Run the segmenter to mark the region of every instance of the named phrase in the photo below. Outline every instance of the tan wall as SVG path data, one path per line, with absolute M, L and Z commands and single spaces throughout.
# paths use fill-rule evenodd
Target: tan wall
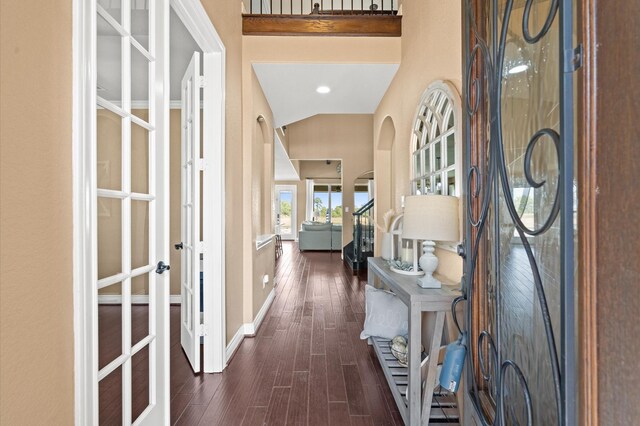
M 342 179 L 341 175 L 337 173 L 337 165 L 342 161 L 340 160 L 331 159 L 331 163 L 327 165 L 326 160 L 300 160 L 300 175 L 301 179 L 305 179 L 312 178 L 318 180 L 325 180 L 334 184 L 338 184 Z
M 264 247 L 255 254 L 253 265 L 253 275 L 252 304 L 250 314 L 250 318 L 245 321 L 249 323 L 253 321 L 260 310 L 263 306 L 266 299 L 274 287 L 275 257 L 275 242 Z M 269 282 L 263 289 L 262 281 L 264 275 L 268 275 Z
M 378 147 L 383 120 L 390 116 L 396 131 L 391 150 L 376 150 L 376 197 L 379 217 L 390 207 L 400 210 L 400 196 L 410 194 L 410 143 L 411 131 L 417 107 L 422 94 L 429 84 L 435 80 L 450 80 L 459 91 L 461 91 L 462 71 L 462 15 L 460 2 L 444 2 L 436 0 L 404 0 L 403 8 L 402 62 L 397 73 L 374 115 L 374 128 L 375 146 Z M 438 249 L 436 253 L 440 259 L 439 272 L 453 280 L 458 280 L 462 272 L 462 261 L 455 253 Z M 383 170 L 392 170 L 391 179 L 382 179 Z M 391 203 L 388 207 L 385 200 Z
M 203 5 L 222 40 L 226 49 L 226 74 L 225 79 L 226 89 L 225 98 L 226 102 L 225 117 L 225 173 L 226 185 L 225 212 L 226 240 L 225 257 L 226 279 L 226 321 L 227 343 L 231 340 L 243 323 L 242 313 L 243 293 L 243 258 L 237 254 L 242 253 L 244 229 L 242 212 L 244 208 L 242 195 L 242 172 L 243 168 L 242 149 L 241 102 L 242 68 L 242 32 L 241 9 L 238 3 L 227 0 L 201 0 Z
M 244 67 L 249 66 L 254 62 L 277 63 L 400 63 L 400 39 L 393 37 L 368 37 L 364 38 L 352 37 L 307 37 L 303 36 L 295 37 L 249 36 L 244 36 L 243 41 L 243 57 Z
M 301 160 L 315 160 L 338 159 L 342 161 L 343 205 L 343 247 L 352 240 L 353 230 L 353 220 L 352 215 L 354 204 L 354 183 L 359 176 L 373 169 L 373 116 L 366 114 L 322 114 L 286 126 L 289 139 L 289 153 L 291 158 Z
M 43 2 L 30 0 L 20 1 L 2 0 L 0 25 L 0 217 L 0 425 L 69 425 L 74 423 L 73 350 L 72 196 L 72 3 L 68 1 Z
M 245 275 L 243 287 L 244 289 L 243 302 L 244 310 L 243 319 L 245 323 L 251 323 L 273 287 L 274 263 L 275 254 L 273 244 L 258 251 L 255 249 L 256 236 L 273 233 L 274 226 L 273 215 L 273 177 L 274 143 L 273 114 L 254 72 L 252 69 L 250 74 L 242 77 L 251 84 L 242 84 L 251 90 L 243 90 L 243 154 L 244 164 L 249 166 L 243 168 L 243 197 L 246 208 L 241 212 L 250 228 L 245 226 L 243 245 Z M 263 289 L 262 278 L 266 273 L 270 278 L 270 283 Z M 264 117 L 262 121 L 257 120 L 260 116 Z

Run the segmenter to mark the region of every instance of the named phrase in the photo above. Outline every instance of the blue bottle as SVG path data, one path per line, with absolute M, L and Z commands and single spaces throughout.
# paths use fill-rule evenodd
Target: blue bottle
M 441 386 L 451 392 L 457 392 L 461 379 L 466 353 L 465 339 L 462 334 L 456 341 L 449 344 L 446 348 L 445 356 L 439 380 Z

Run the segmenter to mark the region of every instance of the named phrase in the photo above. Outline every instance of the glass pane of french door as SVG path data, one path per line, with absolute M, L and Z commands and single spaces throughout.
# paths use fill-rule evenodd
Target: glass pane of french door
M 156 379 L 150 372 L 156 355 L 155 324 L 151 319 L 155 310 L 155 245 L 156 213 L 153 180 L 155 173 L 152 157 L 155 140 L 152 106 L 154 97 L 149 83 L 155 67 L 154 52 L 149 50 L 149 21 L 155 1 L 150 0 L 97 0 L 96 55 L 96 90 L 97 216 L 98 274 L 96 283 L 98 323 L 97 329 L 99 398 L 98 415 L 100 424 L 132 424 L 153 403 L 151 390 Z
M 279 235 L 292 235 L 292 226 L 294 226 L 292 223 L 292 208 L 294 203 L 293 199 L 293 195 L 292 191 L 286 190 L 279 190 L 279 219 L 278 223 L 279 227 L 278 231 L 277 231 Z

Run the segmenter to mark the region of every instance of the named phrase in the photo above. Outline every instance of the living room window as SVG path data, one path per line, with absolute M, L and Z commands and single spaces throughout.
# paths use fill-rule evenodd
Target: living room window
M 342 205 L 342 185 L 329 185 L 314 185 L 313 206 L 313 220 L 319 222 L 331 223 L 341 225 L 343 216 Z
M 458 129 L 460 101 L 456 90 L 449 82 L 437 81 L 430 85 L 422 96 L 417 112 L 412 136 L 411 149 L 411 193 L 417 195 L 422 194 L 459 195 L 458 184 L 459 180 L 460 150 L 460 137 Z

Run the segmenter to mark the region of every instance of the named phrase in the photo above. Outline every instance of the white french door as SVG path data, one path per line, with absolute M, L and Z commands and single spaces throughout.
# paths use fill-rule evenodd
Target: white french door
M 82 350 L 76 351 L 77 373 L 82 377 L 75 397 L 81 400 L 76 420 L 80 424 L 160 425 L 169 423 L 169 276 L 167 272 L 169 219 L 168 208 L 168 151 L 166 77 L 168 44 L 165 34 L 169 10 L 168 0 L 87 0 L 75 4 L 81 16 L 77 18 L 74 39 L 76 43 L 79 97 L 76 101 L 76 118 L 81 117 L 75 167 L 76 181 L 75 194 L 79 226 L 76 231 L 76 265 L 81 285 L 81 319 L 76 324 L 81 333 Z
M 200 91 L 201 87 L 200 66 L 200 53 L 194 52 L 192 59 L 184 75 L 181 85 L 181 243 L 175 247 L 181 249 L 181 344 L 194 372 L 200 372 L 200 336 L 205 334 L 201 333 L 200 302 L 201 298 L 200 289 L 200 256 L 202 252 L 202 246 L 200 238 L 200 215 L 201 193 L 200 188 L 202 164 L 200 152 Z
M 275 204 L 276 212 L 276 232 L 284 240 L 294 240 L 296 237 L 296 221 L 297 201 L 296 186 L 292 185 L 275 185 L 276 203 Z

